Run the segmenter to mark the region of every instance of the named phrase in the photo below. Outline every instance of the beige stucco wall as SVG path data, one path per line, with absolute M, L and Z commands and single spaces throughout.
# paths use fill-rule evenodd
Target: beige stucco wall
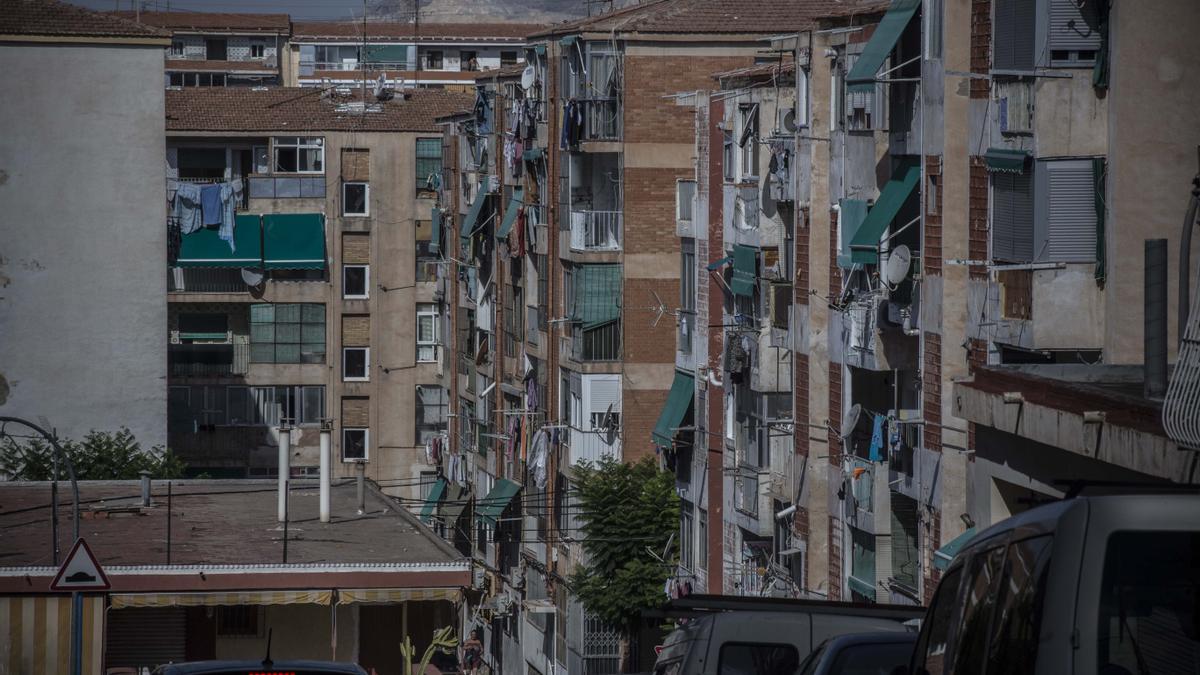
M 1108 124 L 1108 99 L 1097 97 L 1092 84 L 1092 69 L 1065 69 L 1058 71 L 1070 77 L 1044 77 L 1035 80 L 1033 118 L 1038 157 L 1070 157 L 1103 155 L 1107 152 Z
M 1063 269 L 1033 271 L 1032 313 L 1033 347 L 1037 349 L 1098 349 L 1103 346 L 1104 308 L 1103 294 L 1094 280 L 1094 264 L 1072 264 Z

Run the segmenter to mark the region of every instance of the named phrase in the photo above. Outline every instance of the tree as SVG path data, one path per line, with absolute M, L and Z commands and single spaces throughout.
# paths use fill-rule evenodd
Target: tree
M 659 606 L 664 599 L 663 588 L 672 571 L 676 545 L 666 548 L 679 527 L 679 503 L 673 474 L 660 470 L 651 457 L 634 464 L 625 464 L 606 457 L 597 466 L 587 463 L 576 469 L 576 489 L 584 548 L 589 562 L 577 569 L 571 578 L 572 586 L 585 608 L 628 636 L 635 628 L 641 611 Z M 666 551 L 666 560 L 658 559 Z
M 124 428 L 114 433 L 91 431 L 80 441 L 63 440 L 59 443 L 74 463 L 77 480 L 108 480 L 137 479 L 142 471 L 148 471 L 155 478 L 180 478 L 186 466 L 171 451 L 156 447 L 145 452 L 128 429 Z M 0 441 L 0 476 L 8 480 L 46 481 L 53 479 L 54 449 L 40 437 L 23 442 L 11 436 L 1 436 Z M 59 466 L 59 479 L 66 476 L 65 468 Z

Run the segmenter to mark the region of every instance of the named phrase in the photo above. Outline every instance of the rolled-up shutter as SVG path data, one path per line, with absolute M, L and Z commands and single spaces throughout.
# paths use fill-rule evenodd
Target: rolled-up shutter
M 365 428 L 369 426 L 369 398 L 344 398 L 342 401 L 342 418 L 341 423 L 343 428 Z
M 1034 44 L 1036 25 L 1036 0 L 996 0 L 993 21 L 993 57 L 992 68 L 998 70 L 1031 71 L 1034 66 L 1035 48 Z
M 366 315 L 344 315 L 342 318 L 342 340 L 343 346 L 352 347 L 362 347 L 369 346 L 370 342 L 370 317 Z
M 187 637 L 186 608 L 180 607 L 144 608 L 116 609 L 108 611 L 105 667 L 150 668 L 170 662 L 181 662 L 186 660 L 186 643 Z
M 1027 173 L 992 173 L 992 256 L 994 260 L 1014 262 L 1030 262 L 1033 258 L 1034 227 L 1031 176 Z
M 369 264 L 370 260 L 370 242 L 369 235 L 345 233 L 342 238 L 343 239 L 342 254 L 342 262 L 346 264 Z
M 1101 38 L 1098 4 L 1109 0 L 1084 0 L 1081 7 L 1079 0 L 1050 0 L 1049 42 L 1051 50 L 1081 51 L 1100 50 Z
M 1044 246 L 1038 246 L 1038 259 L 1053 262 L 1094 262 L 1096 255 L 1096 232 L 1097 218 L 1092 160 L 1069 160 L 1039 163 L 1038 183 L 1039 221 L 1044 223 Z

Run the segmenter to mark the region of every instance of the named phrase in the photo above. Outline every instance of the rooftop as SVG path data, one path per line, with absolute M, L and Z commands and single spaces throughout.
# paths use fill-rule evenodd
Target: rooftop
M 331 494 L 331 523 L 319 523 L 319 490 L 315 481 L 293 480 L 289 510 L 288 564 L 407 563 L 446 563 L 462 556 L 375 489 L 367 489 L 366 514 L 358 515 L 355 482 L 334 483 Z M 171 565 L 235 565 L 280 563 L 283 549 L 282 530 L 278 522 L 275 480 L 172 480 L 171 517 Z M 165 565 L 166 561 L 168 507 L 166 481 L 154 481 L 152 507 L 141 508 L 139 481 L 81 481 L 81 534 L 104 566 Z M 0 547 L 3 567 L 50 566 L 51 498 L 49 482 L 0 484 Z M 59 486 L 59 543 L 64 555 L 71 547 L 72 514 L 69 483 Z
M 274 73 L 279 70 L 262 62 L 254 61 L 201 60 L 192 59 L 176 59 L 165 61 L 165 71 L 178 71 L 225 72 L 229 71 Z
M 288 87 L 196 87 L 166 91 L 166 131 L 229 132 L 327 131 L 392 132 L 439 132 L 434 119 L 470 105 L 471 95 L 441 90 L 422 89 L 399 92 L 390 100 L 379 102 L 368 94 L 367 113 L 347 109 L 356 104 L 363 105 L 356 89 L 345 95 L 331 89 Z
M 137 38 L 166 39 L 170 34 L 154 27 L 139 24 L 113 15 L 94 11 L 55 0 L 7 0 L 0 15 L 0 36 L 51 36 L 74 37 Z
M 789 85 L 794 84 L 795 61 L 791 59 L 786 59 L 781 63 L 765 63 L 732 70 L 715 73 L 712 77 L 720 81 L 741 80 L 769 80 L 774 77 L 785 76 L 780 84 Z
M 251 32 L 288 33 L 291 26 L 289 14 L 162 11 L 119 11 L 111 14 L 147 25 L 180 32 Z
M 473 73 L 475 81 L 482 81 L 494 79 L 507 79 L 520 78 L 529 64 L 523 63 L 519 63 L 495 69 L 486 70 L 479 72 Z
M 660 34 L 691 34 L 716 36 L 724 34 L 753 34 L 776 35 L 797 31 L 810 26 L 818 19 L 845 6 L 846 0 L 651 0 L 601 15 L 560 24 L 530 36 L 532 38 L 592 32 L 613 33 L 624 35 L 641 33 Z
M 520 42 L 526 35 L 545 27 L 539 24 L 497 23 L 421 23 L 417 25 L 405 22 L 370 22 L 367 27 L 368 40 L 405 40 L 423 42 Z M 292 40 L 309 41 L 325 39 L 361 39 L 363 34 L 362 22 L 295 22 L 292 27 Z

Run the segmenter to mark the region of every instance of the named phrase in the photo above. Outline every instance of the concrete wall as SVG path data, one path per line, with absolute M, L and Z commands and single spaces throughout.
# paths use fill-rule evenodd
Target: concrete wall
M 39 420 L 65 438 L 79 438 L 90 431 L 129 428 L 144 448 L 166 444 L 166 300 L 164 285 L 166 241 L 163 60 L 161 47 L 0 44 L 0 85 L 7 94 L 0 112 L 0 292 L 0 414 Z

